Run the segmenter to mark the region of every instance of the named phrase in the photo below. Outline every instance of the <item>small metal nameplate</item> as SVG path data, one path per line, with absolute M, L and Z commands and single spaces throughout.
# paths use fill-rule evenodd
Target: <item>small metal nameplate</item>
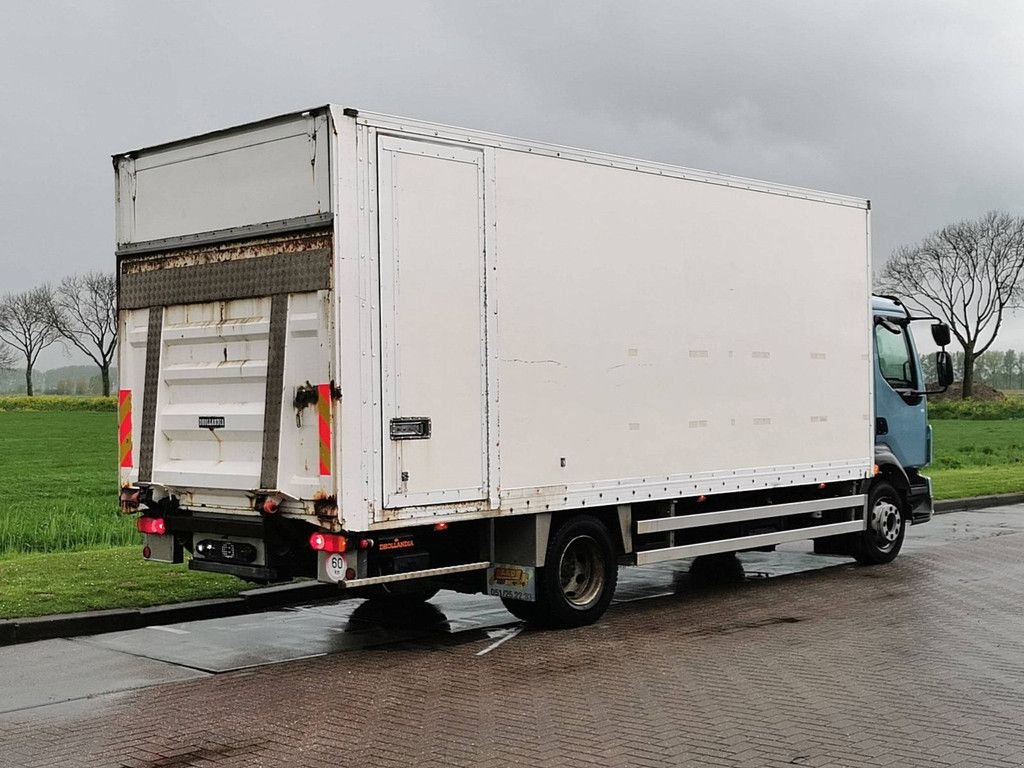
M 225 417 L 221 416 L 198 416 L 198 424 L 199 428 L 212 430 L 226 427 L 225 426 Z

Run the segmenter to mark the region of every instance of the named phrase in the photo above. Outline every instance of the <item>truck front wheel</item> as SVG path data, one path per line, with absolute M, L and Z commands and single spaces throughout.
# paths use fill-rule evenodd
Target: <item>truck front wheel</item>
M 906 531 L 906 503 L 897 490 L 888 481 L 879 481 L 874 484 L 869 495 L 867 525 L 854 552 L 855 558 L 862 564 L 882 564 L 890 562 L 897 556 L 902 546 Z
M 611 538 L 605 526 L 595 518 L 583 514 L 567 519 L 551 536 L 546 553 L 545 567 L 538 569 L 536 587 L 536 603 L 505 599 L 504 603 L 511 613 L 531 623 L 554 628 L 577 627 L 593 623 L 603 614 L 612 599 L 617 581 L 617 565 Z

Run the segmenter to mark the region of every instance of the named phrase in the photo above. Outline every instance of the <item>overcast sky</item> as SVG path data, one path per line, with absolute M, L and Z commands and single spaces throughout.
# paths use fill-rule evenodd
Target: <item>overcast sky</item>
M 20 2 L 2 0 L 0 21 L 0 291 L 22 289 L 78 270 L 113 267 L 112 153 L 330 102 L 871 198 L 875 262 L 947 223 L 995 208 L 1024 214 L 1024 2 L 722 2 L 381 2 Z M 1024 323 L 1015 322 L 995 346 L 1024 348 Z

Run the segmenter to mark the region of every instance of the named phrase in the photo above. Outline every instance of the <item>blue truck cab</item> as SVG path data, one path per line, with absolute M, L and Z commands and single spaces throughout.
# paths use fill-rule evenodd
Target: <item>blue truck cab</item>
M 916 317 L 895 297 L 874 296 L 872 300 L 874 363 L 873 367 L 875 464 L 878 468 L 878 474 L 898 492 L 903 503 L 905 515 L 916 525 L 930 520 L 933 509 L 930 478 L 920 473 L 932 460 L 932 431 L 927 419 L 927 385 L 910 327 L 913 322 L 928 320 L 933 321 L 932 332 L 936 343 L 944 347 L 949 341 L 949 328 L 932 317 Z M 943 350 L 935 354 L 940 386 L 944 389 L 952 381 L 952 368 L 948 353 Z
M 889 296 L 872 296 L 872 309 L 874 432 L 874 475 L 863 483 L 862 492 L 867 496 L 866 527 L 862 533 L 815 540 L 815 552 L 852 555 L 862 563 L 873 564 L 889 562 L 896 557 L 902 546 L 907 526 L 930 521 L 933 511 L 931 480 L 921 472 L 932 459 L 932 437 L 927 418 L 927 395 L 944 391 L 953 380 L 952 359 L 944 348 L 949 342 L 949 328 L 935 318 L 914 316 L 898 298 Z M 939 389 L 929 392 L 911 329 L 912 322 L 931 321 L 932 338 L 942 349 L 935 354 Z

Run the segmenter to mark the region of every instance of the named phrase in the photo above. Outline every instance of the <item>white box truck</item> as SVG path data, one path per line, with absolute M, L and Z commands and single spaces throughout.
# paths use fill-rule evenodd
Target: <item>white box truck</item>
M 924 412 L 917 360 L 901 307 L 872 305 L 869 206 L 865 200 L 389 116 L 327 106 L 114 156 L 120 338 L 120 505 L 137 516 L 147 559 L 180 563 L 188 550 L 190 567 L 265 583 L 306 576 L 393 602 L 427 598 L 441 586 L 498 595 L 518 617 L 563 627 L 593 622 L 611 600 L 618 566 L 739 551 L 805 538 L 872 563 L 894 558 L 909 522 L 930 515 L 930 485 L 906 460 L 878 454 L 874 394 L 882 379 L 872 349 L 879 327 L 907 338 L 907 409 Z

